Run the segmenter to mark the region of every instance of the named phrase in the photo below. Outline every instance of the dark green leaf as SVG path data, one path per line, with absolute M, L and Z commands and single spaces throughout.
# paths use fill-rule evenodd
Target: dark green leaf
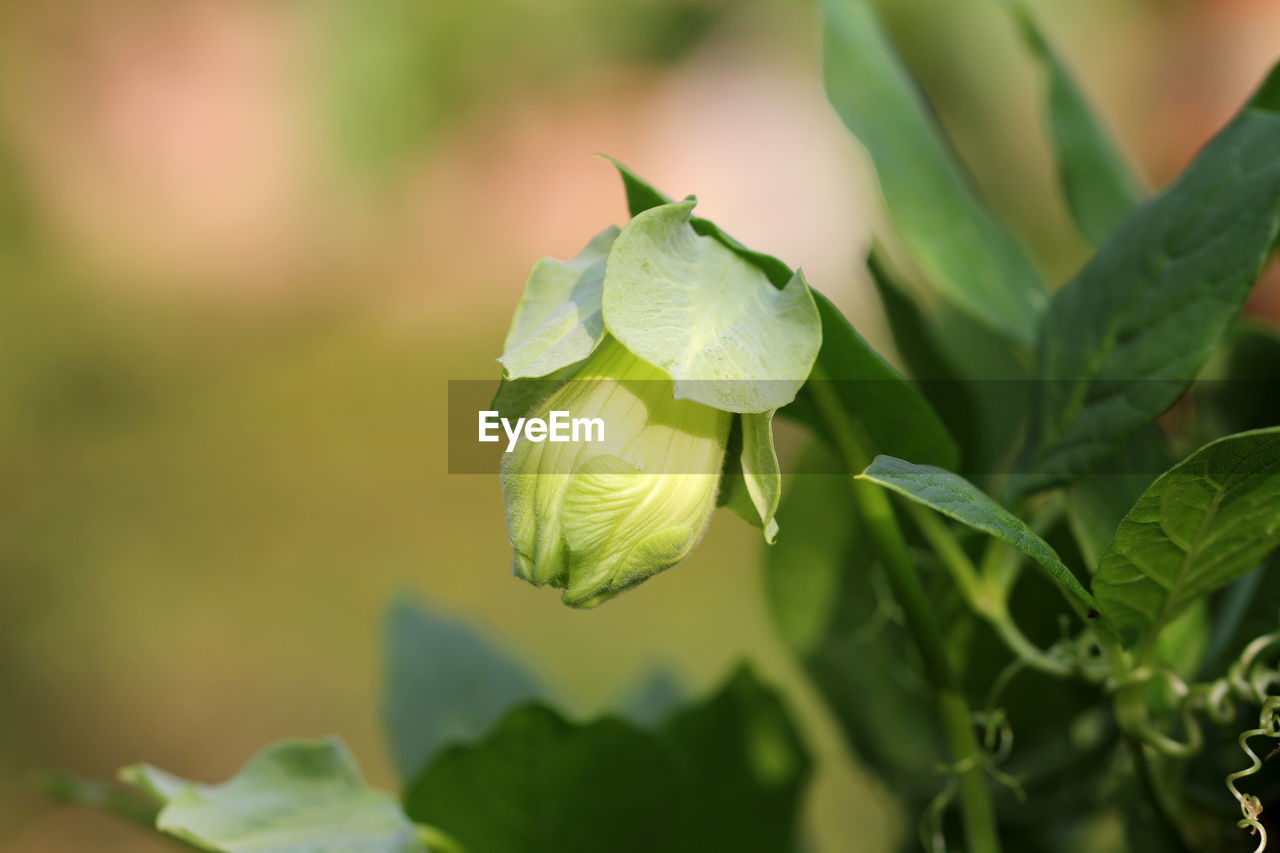
M 959 475 L 934 466 L 920 465 L 884 455 L 877 457 L 859 477 L 872 481 L 967 525 L 999 538 L 1031 558 L 1058 587 L 1079 605 L 1078 609 L 1096 608 L 1096 603 L 1051 547 L 1022 521 Z
M 604 156 L 614 165 L 623 181 L 629 213 L 633 217 L 651 208 L 672 203 L 674 200 L 654 187 L 621 162 L 606 155 Z
M 867 266 L 884 307 L 896 347 L 918 389 L 936 411 L 959 446 L 963 468 L 908 452 L 884 452 L 978 475 L 991 474 L 1005 469 L 1015 455 L 1029 400 L 1028 366 L 1007 340 L 938 299 L 908 284 L 880 247 L 873 247 Z
M 1047 76 L 1047 118 L 1059 179 L 1075 222 L 1083 234 L 1096 245 L 1101 245 L 1141 201 L 1143 194 L 1140 185 L 1069 73 L 1037 26 L 1031 13 L 1015 0 L 1012 6 L 1026 41 L 1043 66 Z
M 945 426 L 917 390 L 867 344 L 833 304 L 820 293 L 812 291 L 823 325 L 823 343 L 816 362 L 822 373 L 809 381 L 826 383 L 841 403 L 843 416 L 858 425 L 873 447 L 880 452 L 903 453 L 943 465 L 958 465 L 958 450 Z M 806 385 L 797 397 L 796 402 L 782 410 L 782 414 L 805 423 L 824 436 L 828 429 L 813 397 L 814 389 Z
M 520 706 L 509 713 L 482 743 L 446 749 L 406 792 L 406 809 L 417 819 L 441 828 L 470 850 L 492 853 L 594 853 L 598 851 L 701 851 L 716 848 L 767 853 L 784 849 L 794 834 L 799 795 L 808 773 L 808 759 L 777 697 L 744 670 L 710 701 L 677 714 L 655 733 L 610 716 L 578 725 L 539 703 Z
M 974 194 L 945 143 L 927 107 L 868 4 L 859 0 L 825 0 L 824 77 L 828 96 L 837 113 L 870 154 L 896 231 L 931 285 L 957 308 L 1027 348 L 1033 344 L 1038 317 L 1045 301 L 1044 289 L 1032 264 L 1013 238 L 995 221 Z
M 1120 630 L 1150 646 L 1162 627 L 1190 603 L 1254 569 L 1280 541 L 1280 427 L 1231 436 L 1209 444 L 1158 478 L 1146 491 L 1125 518 L 1101 558 L 1093 586 L 1102 607 Z
M 607 718 L 578 726 L 544 705 L 530 704 L 514 708 L 480 744 L 447 748 L 406 791 L 405 808 L 417 820 L 441 827 L 469 850 L 503 853 L 552 850 L 573 853 L 601 850 L 640 851 L 663 849 L 680 804 L 679 791 L 672 784 L 656 784 L 657 779 L 671 780 L 677 772 L 671 755 L 656 747 L 655 738 L 619 719 Z
M 218 786 L 188 782 L 144 764 L 122 770 L 122 778 L 148 792 L 163 804 L 156 821 L 157 829 L 204 849 L 224 853 L 426 853 L 417 831 L 391 795 L 368 787 L 351 755 L 340 741 L 333 739 L 319 742 L 287 741 L 272 745 L 250 761 L 234 778 Z
M 1267 92 L 1280 88 L 1280 67 L 1260 94 L 1212 141 L 1171 188 L 1135 211 L 1076 278 L 1054 295 L 1042 335 L 1041 372 L 1031 442 L 1023 464 L 1036 475 L 1026 486 L 1043 488 L 1093 470 L 1178 397 L 1194 377 L 1237 314 L 1275 243 L 1280 221 L 1280 109 L 1269 102 Z
M 749 670 L 743 667 L 707 702 L 682 710 L 669 719 L 659 734 L 682 769 L 685 786 L 685 807 L 675 840 L 660 849 L 694 853 L 718 849 L 740 851 L 785 851 L 796 837 L 801 793 L 809 776 L 810 760 L 779 696 L 761 684 Z
M 471 740 L 485 733 L 512 705 L 536 696 L 541 692 L 536 680 L 520 663 L 496 647 L 467 624 L 431 612 L 409 600 L 401 598 L 392 605 L 385 623 L 387 670 L 383 702 L 384 721 L 394 763 L 403 779 L 412 779 L 439 749 L 451 742 Z

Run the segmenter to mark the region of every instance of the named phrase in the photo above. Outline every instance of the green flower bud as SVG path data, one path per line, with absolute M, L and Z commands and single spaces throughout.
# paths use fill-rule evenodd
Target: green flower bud
M 565 604 L 591 608 L 682 560 L 698 542 L 715 507 L 719 480 L 733 414 L 690 400 L 675 400 L 672 378 L 606 335 L 572 380 L 529 415 L 546 419 L 551 411 L 568 411 L 570 418 L 599 418 L 604 424 L 603 441 L 536 442 L 523 435 L 503 461 L 502 478 L 510 540 L 515 554 L 513 572 L 533 584 L 562 587 Z

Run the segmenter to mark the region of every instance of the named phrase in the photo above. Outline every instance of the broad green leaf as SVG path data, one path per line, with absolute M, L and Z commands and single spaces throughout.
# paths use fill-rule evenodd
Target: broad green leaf
M 659 849 L 697 853 L 708 850 L 781 851 L 790 849 L 797 833 L 802 792 L 809 778 L 810 759 L 780 697 L 743 666 L 709 701 L 679 711 L 666 721 L 659 734 L 681 770 L 686 801 L 672 843 Z
M 1172 186 L 1134 212 L 1074 280 L 1054 295 L 1042 334 L 1041 371 L 1033 432 L 1023 466 L 1037 476 L 1027 486 L 1044 488 L 1092 470 L 1125 443 L 1137 430 L 1167 408 L 1193 379 L 1238 312 L 1275 243 L 1280 224 L 1280 71 L 1278 67 L 1257 95 L 1203 151 Z
M 542 377 L 588 357 L 604 335 L 604 323 L 601 311 L 601 296 L 606 261 L 611 247 L 619 232 L 617 226 L 611 226 L 595 236 L 579 254 L 567 262 L 544 257 L 535 264 L 527 281 L 505 342 L 503 355 L 499 358 L 508 379 Z
M 1166 667 L 1187 681 L 1193 678 L 1206 651 L 1210 630 L 1210 619 L 1208 603 L 1205 598 L 1198 598 L 1167 623 L 1154 643 L 1152 656 L 1153 662 Z
M 907 70 L 902 65 L 869 4 L 860 0 L 825 0 L 824 77 L 828 97 L 836 112 L 871 156 L 894 227 L 915 262 L 938 292 L 956 307 L 1025 348 L 1032 347 L 1045 296 L 1040 278 L 1023 250 L 992 217 L 972 191 Z
M 721 846 L 734 850 L 783 850 L 795 831 L 795 816 L 809 761 L 777 697 L 743 671 L 710 701 L 678 713 L 654 732 L 613 717 L 575 724 L 540 703 L 520 706 L 510 712 L 480 744 L 447 748 L 407 790 L 406 810 L 417 819 L 441 828 L 467 849 L 489 853 L 594 853 L 598 851 L 701 851 Z
M 838 722 L 845 738 L 860 760 L 883 777 L 888 787 L 910 804 L 918 806 L 937 794 L 942 782 L 933 772 L 945 755 L 928 689 L 912 661 L 906 630 L 893 619 L 894 605 L 865 537 L 847 475 L 799 474 L 790 477 L 778 514 L 785 535 L 764 554 L 765 595 L 775 630 L 803 667 Z M 805 471 L 835 471 L 839 464 L 821 444 L 810 444 L 801 455 L 800 468 Z
M 1031 558 L 1054 583 L 1079 605 L 1078 609 L 1097 609 L 1097 604 L 1052 548 L 1022 521 L 959 475 L 933 466 L 915 464 L 881 454 L 859 477 L 881 485 L 947 516 L 1004 541 Z
M 222 853 L 426 853 L 415 826 L 405 815 L 392 795 L 367 787 L 352 756 L 338 739 L 315 742 L 289 741 L 277 743 L 256 756 L 232 779 L 218 786 L 186 782 L 145 764 L 122 770 L 123 779 L 144 789 L 164 803 L 156 819 L 156 829 L 206 850 Z
M 412 779 L 440 748 L 452 742 L 469 741 L 482 735 L 512 706 L 542 693 L 536 680 L 517 659 L 495 647 L 472 626 L 430 611 L 406 598 L 393 603 L 385 621 L 386 679 L 382 704 L 384 721 L 393 761 L 402 779 Z
M 676 786 L 655 784 L 655 778 L 671 779 L 677 773 L 671 755 L 656 747 L 655 738 L 618 718 L 607 718 L 576 725 L 545 705 L 529 704 L 515 707 L 481 743 L 446 749 L 406 791 L 405 808 L 415 819 L 441 827 L 469 850 L 503 853 L 556 850 L 567 853 L 603 850 L 636 851 L 660 849 L 668 836 L 665 823 L 680 805 Z
M 694 200 L 649 209 L 633 218 L 615 240 L 605 271 L 603 306 L 606 329 L 633 353 L 668 373 L 675 382 L 676 396 L 732 412 L 765 412 L 790 402 L 807 377 L 821 343 L 821 322 L 801 273 L 797 273 L 787 286 L 778 291 L 761 270 L 713 238 L 699 236 L 690 225 Z
M 1059 179 L 1075 223 L 1086 238 L 1096 245 L 1102 245 L 1143 198 L 1140 183 L 1120 154 L 1107 131 L 1097 118 L 1069 72 L 1039 29 L 1030 11 L 1017 0 L 1009 1 L 1027 43 L 1044 68 L 1047 78 L 1047 122 Z
M 1256 568 L 1267 554 L 1280 543 L 1280 427 L 1233 435 L 1207 445 L 1159 477 L 1146 491 L 1121 524 L 1102 556 L 1092 585 L 1104 611 L 1125 634 L 1149 647 L 1163 626 L 1194 601 Z
M 823 383 L 840 401 L 843 416 L 857 424 L 878 452 L 909 455 L 945 466 L 958 465 L 958 450 L 946 427 L 918 391 L 869 346 L 832 303 L 819 292 L 813 291 L 823 326 L 823 342 L 817 361 L 822 375 L 810 381 Z M 826 435 L 828 428 L 813 395 L 815 388 L 806 386 L 782 414 L 808 425 L 821 435 Z

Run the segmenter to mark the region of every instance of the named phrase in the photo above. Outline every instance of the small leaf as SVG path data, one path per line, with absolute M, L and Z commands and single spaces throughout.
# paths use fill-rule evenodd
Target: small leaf
M 860 0 L 825 0 L 824 77 L 829 102 L 871 157 L 896 231 L 931 285 L 954 306 L 1029 350 L 1046 297 L 1039 276 L 1021 247 L 993 218 L 972 191 L 907 70 L 902 65 L 869 4 Z
M 1015 0 L 1011 4 L 1027 44 L 1044 67 L 1048 79 L 1047 104 L 1048 128 L 1054 151 L 1059 179 L 1075 222 L 1083 234 L 1096 245 L 1102 245 L 1141 200 L 1143 193 L 1140 185 L 1069 73 L 1037 26 L 1031 12 Z
M 619 161 L 606 155 L 602 155 L 614 165 L 623 181 L 629 212 L 633 217 L 651 208 L 673 203 L 673 199 L 663 193 L 641 178 L 628 167 Z
M 606 260 L 620 229 L 610 226 L 592 239 L 578 255 L 566 262 L 544 257 L 536 263 L 527 281 L 505 342 L 503 355 L 498 360 L 503 364 L 505 377 L 511 379 L 545 376 L 584 359 L 590 355 L 605 333 L 601 309 L 601 296 Z
M 1004 541 L 1031 558 L 1058 587 L 1076 601 L 1078 610 L 1097 609 L 1097 604 L 1052 548 L 1022 521 L 959 475 L 933 466 L 920 465 L 881 455 L 859 477 L 872 481 L 967 525 Z
M 766 541 L 773 543 L 779 529 L 775 517 L 781 494 L 781 478 L 774 442 L 772 427 L 773 411 L 761 413 L 749 413 L 741 416 L 743 435 L 743 446 L 741 461 L 745 487 L 762 523 Z
M 393 603 L 385 619 L 386 675 L 382 705 L 384 722 L 393 761 L 402 779 L 412 779 L 439 749 L 453 742 L 472 740 L 484 734 L 511 706 L 542 694 L 537 681 L 519 661 L 498 648 L 469 624 L 434 613 L 404 597 Z
M 1280 540 L 1280 427 L 1235 435 L 1210 443 L 1162 475 L 1145 492 L 1121 524 L 1101 558 L 1093 587 L 1104 609 L 1120 630 L 1149 646 L 1162 627 L 1192 602 L 1256 568 Z
M 1033 429 L 1022 467 L 1038 475 L 1025 483 L 1028 488 L 1045 488 L 1091 471 L 1176 400 L 1192 380 L 1233 321 L 1275 245 L 1280 225 L 1280 106 L 1268 104 L 1265 88 L 1205 149 L 1170 188 L 1135 211 L 1071 283 L 1055 293 L 1045 320 Z M 1279 65 L 1267 85 L 1280 90 Z
M 809 381 L 824 383 L 840 402 L 843 416 L 858 424 L 878 452 L 899 453 L 949 466 L 958 465 L 958 451 L 950 433 L 929 404 L 911 384 L 867 344 L 833 304 L 819 292 L 812 291 L 823 325 L 823 342 L 817 361 L 822 375 Z M 828 427 L 813 397 L 814 387 L 805 386 L 793 404 L 781 413 L 808 425 L 820 435 L 827 435 Z
M 392 795 L 368 787 L 346 747 L 336 739 L 317 742 L 283 741 L 265 749 L 228 782 L 214 786 L 185 782 L 148 765 L 136 765 L 121 772 L 123 779 L 146 790 L 164 802 L 155 822 L 159 830 L 207 850 L 223 853 L 426 853 L 414 824 L 406 817 Z
M 751 525 L 761 529 L 767 542 L 771 544 L 775 541 L 778 530 L 775 514 L 781 494 L 781 474 L 773 439 L 772 424 L 774 411 L 762 413 L 750 413 L 736 416 L 729 438 L 717 501 L 717 506 L 725 506 Z
M 607 330 L 634 354 L 667 372 L 675 380 L 676 396 L 732 412 L 764 412 L 789 403 L 809 373 L 821 342 L 821 323 L 808 288 L 799 272 L 783 290 L 775 289 L 761 270 L 712 238 L 699 236 L 690 225 L 693 200 L 649 209 L 631 220 L 616 239 L 605 270 L 603 308 Z

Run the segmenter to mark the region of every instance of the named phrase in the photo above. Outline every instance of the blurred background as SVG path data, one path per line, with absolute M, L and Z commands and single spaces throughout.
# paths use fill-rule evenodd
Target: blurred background
M 407 589 L 519 652 L 584 715 L 608 706 L 655 666 L 671 668 L 692 692 L 707 689 L 744 657 L 785 688 L 821 758 L 809 808 L 818 850 L 882 851 L 905 827 L 891 800 L 850 761 L 822 708 L 771 635 L 758 584 L 759 533 L 723 512 L 689 561 L 596 612 L 575 612 L 512 577 L 497 478 L 446 474 L 446 379 L 497 379 L 496 359 L 527 270 L 538 256 L 570 257 L 605 224 L 626 219 L 620 185 L 599 151 L 616 156 L 674 196 L 697 192 L 701 211 L 749 245 L 803 267 L 874 343 L 885 344 L 878 307 L 856 272 L 876 210 L 873 179 L 820 92 L 815 9 L 794 0 L 315 0 L 309 4 L 239 0 L 55 0 L 0 5 L 0 850 L 10 853 L 163 849 L 113 818 L 54 805 L 32 791 L 35 771 L 53 765 L 100 777 L 142 759 L 194 778 L 220 781 L 272 738 L 335 733 L 347 739 L 376 784 L 394 784 L 378 728 L 379 620 L 392 594 Z M 1280 52 L 1280 5 L 1268 0 L 1040 0 L 1038 13 L 1152 188 L 1173 177 L 1244 99 Z M 1057 283 L 1086 257 L 1054 188 L 1036 104 L 1040 81 L 997 2 L 884 2 L 886 18 L 984 191 Z M 1280 316 L 1277 286 L 1265 286 L 1249 310 Z

